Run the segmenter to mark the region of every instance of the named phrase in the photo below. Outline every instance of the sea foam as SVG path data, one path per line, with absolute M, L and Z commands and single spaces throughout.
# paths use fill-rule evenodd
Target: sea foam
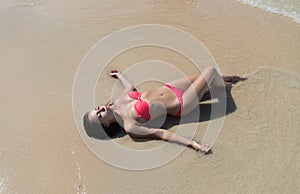
M 34 5 L 42 3 L 43 0 L 0 0 L 0 10 L 8 9 L 21 6 L 34 6 Z
M 298 23 L 300 23 L 300 1 L 298 0 L 237 0 L 239 1 L 250 5 L 255 7 L 263 9 L 270 12 L 283 15 L 291 18 Z

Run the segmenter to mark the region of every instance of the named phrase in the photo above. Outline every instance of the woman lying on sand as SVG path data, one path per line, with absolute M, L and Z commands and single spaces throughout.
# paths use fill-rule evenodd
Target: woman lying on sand
M 133 84 L 123 75 L 118 70 L 112 70 L 110 74 L 113 77 L 120 80 L 124 88 L 124 90 L 120 96 L 112 103 L 110 105 L 97 107 L 93 110 L 86 113 L 84 117 L 84 126 L 86 129 L 96 125 L 100 129 L 100 125 L 107 127 L 111 124 L 117 122 L 122 126 L 127 134 L 135 138 L 152 138 L 175 142 L 191 147 L 202 154 L 207 153 L 210 149 L 209 144 L 201 145 L 195 141 L 186 138 L 166 130 L 147 127 L 147 123 L 165 114 L 177 117 L 183 116 L 191 112 L 195 108 L 195 103 L 191 103 L 196 99 L 195 92 L 196 92 L 199 102 L 208 88 L 217 87 L 224 87 L 224 79 L 226 87 L 230 87 L 239 81 L 247 79 L 246 77 L 240 76 L 223 76 L 223 80 L 214 67 L 206 67 L 200 75 L 196 75 L 190 76 L 169 82 L 160 87 L 155 90 L 146 91 L 142 93 L 135 91 Z

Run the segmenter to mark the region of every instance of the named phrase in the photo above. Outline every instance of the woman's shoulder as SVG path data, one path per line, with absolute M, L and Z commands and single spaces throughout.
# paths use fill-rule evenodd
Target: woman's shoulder
M 138 128 L 142 126 L 145 126 L 145 124 L 137 122 L 138 121 L 132 120 L 128 120 L 124 121 L 124 128 L 126 132 L 130 132 L 134 131 L 137 127 Z

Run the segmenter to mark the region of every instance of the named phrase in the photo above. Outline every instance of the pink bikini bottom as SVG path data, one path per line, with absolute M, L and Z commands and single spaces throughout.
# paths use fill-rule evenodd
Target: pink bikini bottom
M 183 105 L 183 101 L 182 97 L 183 95 L 183 91 L 168 84 L 165 84 L 165 86 L 166 86 L 172 90 L 176 95 L 178 99 L 180 104 L 180 108 L 177 114 L 176 113 L 176 117 L 180 117 L 182 112 Z

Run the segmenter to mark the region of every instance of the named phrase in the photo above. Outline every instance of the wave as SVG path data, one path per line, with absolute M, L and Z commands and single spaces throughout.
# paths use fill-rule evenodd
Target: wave
M 40 4 L 44 1 L 42 0 L 1 0 L 0 3 L 0 10 L 3 10 L 17 7 L 28 6 L 33 6 L 39 4 Z
M 300 1 L 298 0 L 239 0 L 237 1 L 242 2 L 258 8 L 260 8 L 273 13 L 279 14 L 292 18 L 295 22 L 300 23 Z

